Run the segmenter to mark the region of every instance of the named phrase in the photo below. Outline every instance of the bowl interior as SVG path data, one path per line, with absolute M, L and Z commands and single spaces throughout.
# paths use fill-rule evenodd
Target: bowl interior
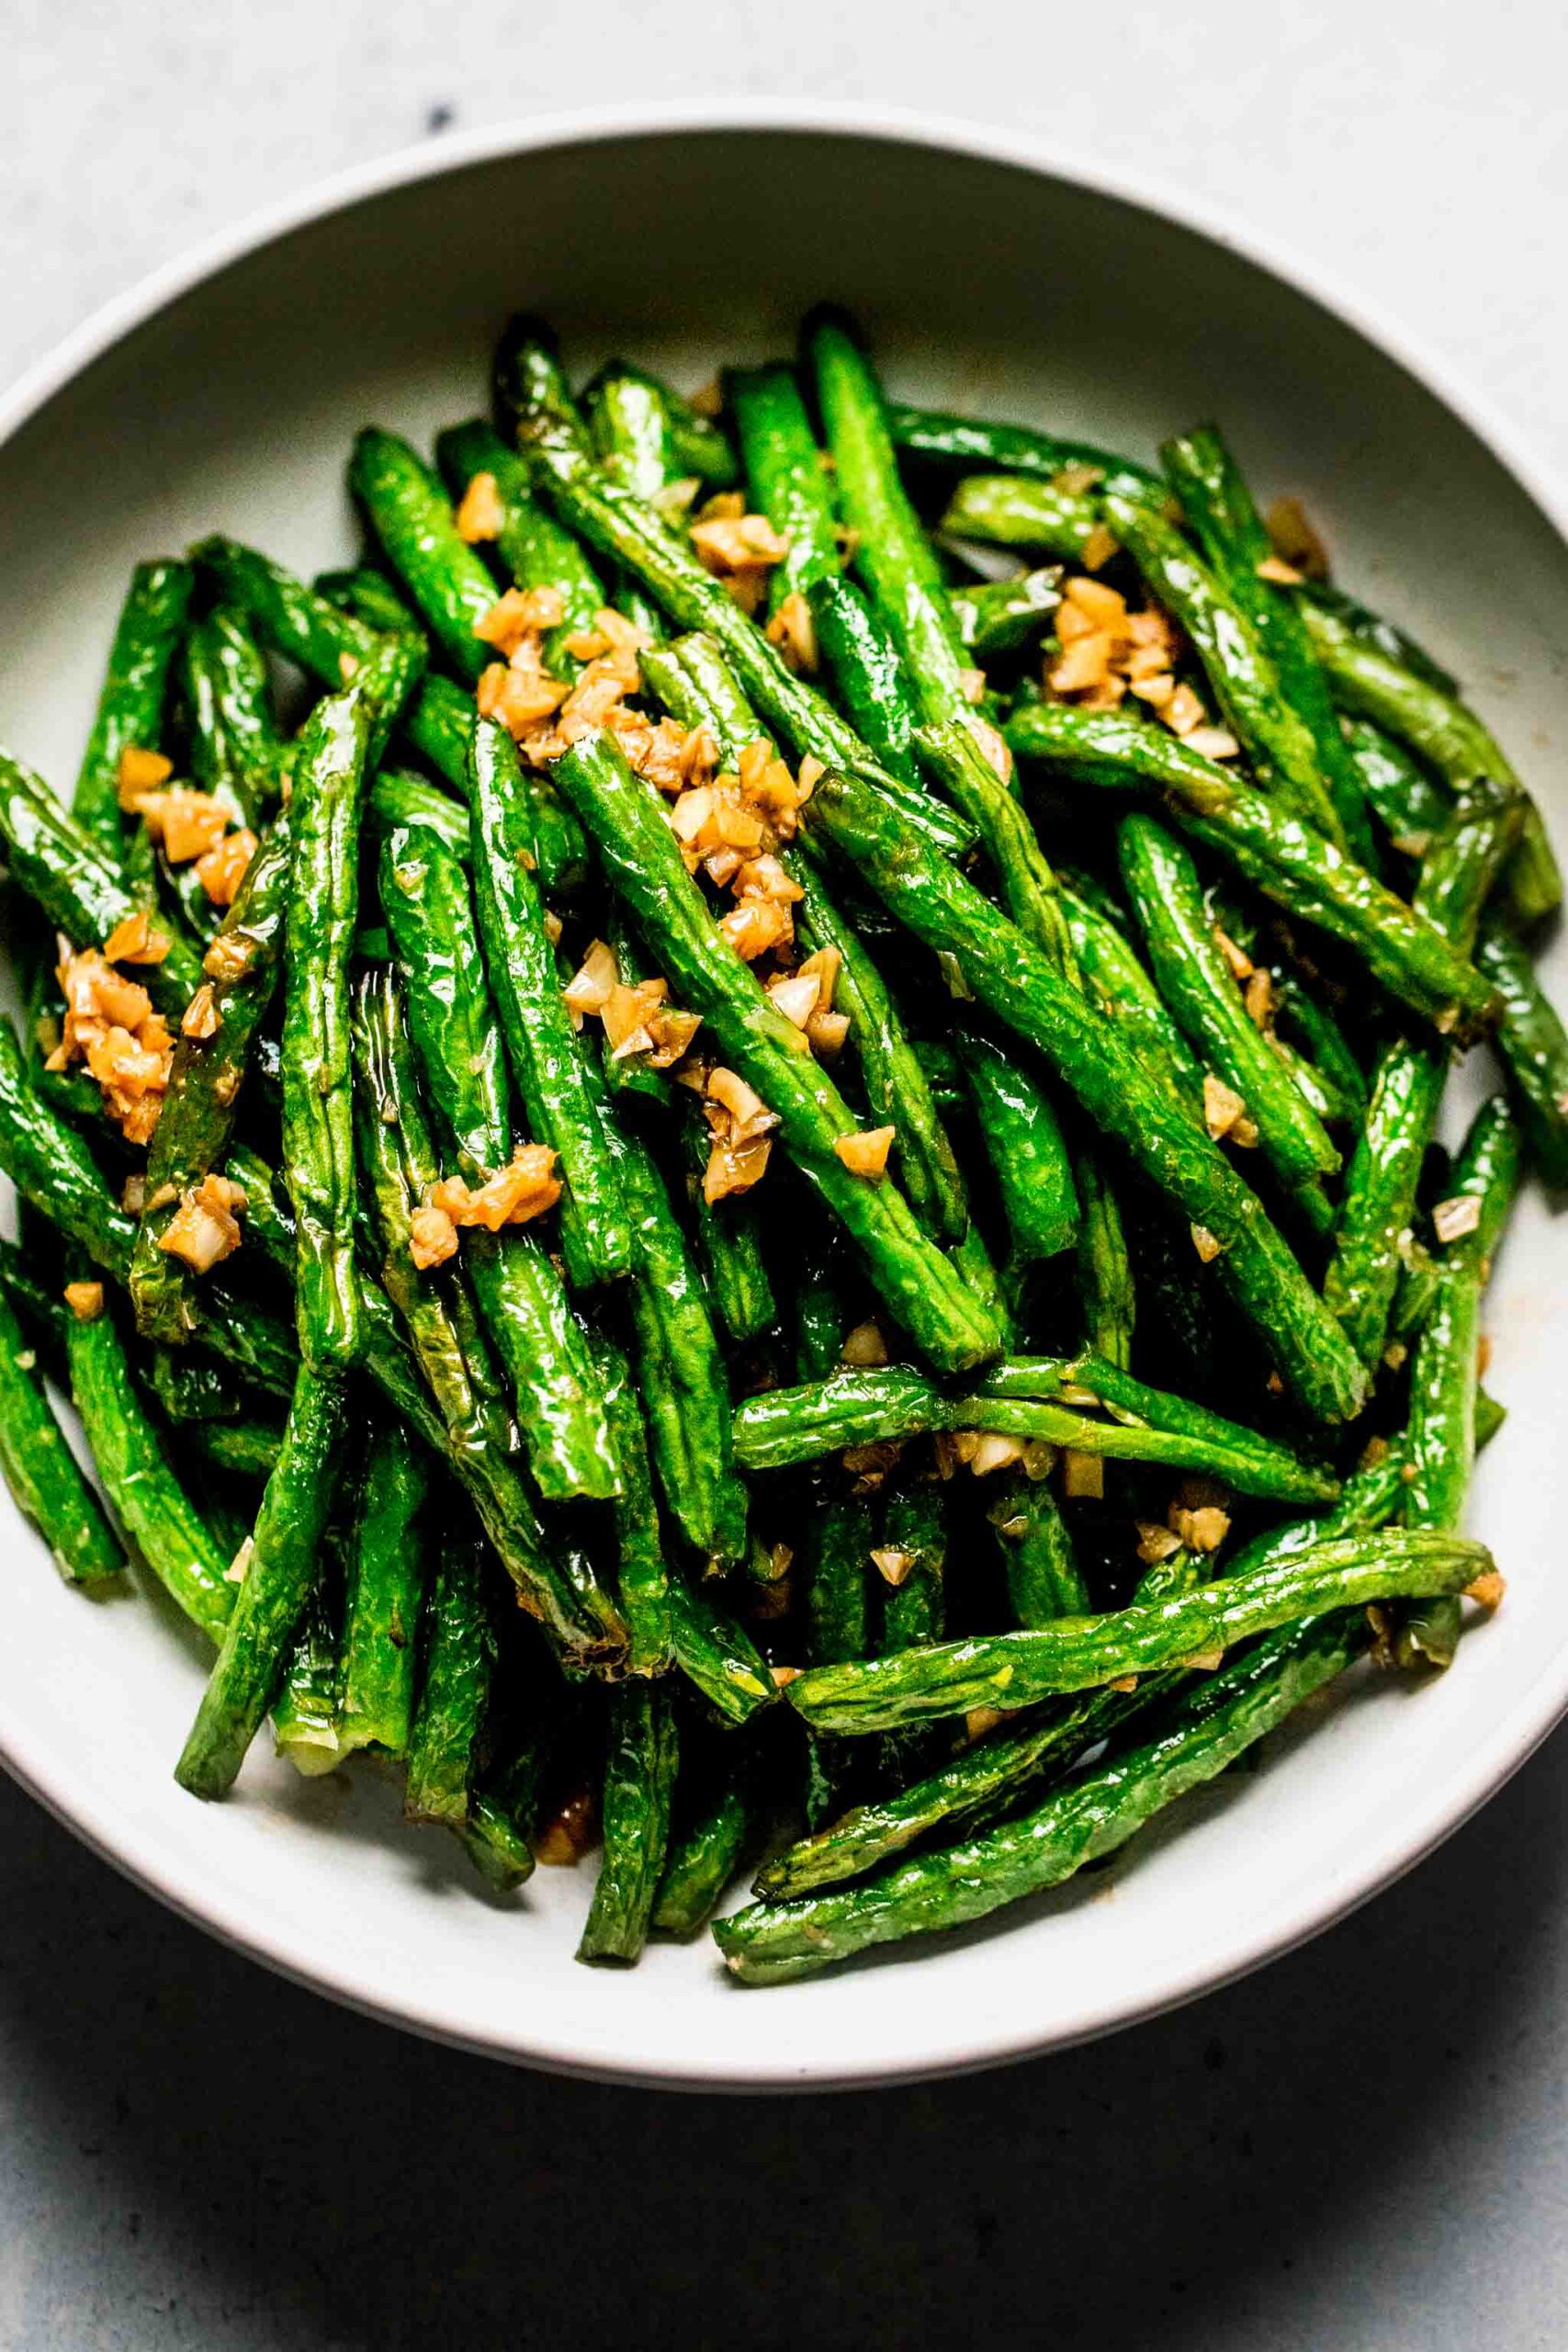
M 342 475 L 353 431 L 374 419 L 421 440 L 483 403 L 492 334 L 514 307 L 546 311 L 580 366 L 623 348 L 694 386 L 721 360 L 787 350 L 802 311 L 829 295 L 858 312 L 897 392 L 1043 422 L 1147 456 L 1164 433 L 1213 414 L 1261 489 L 1306 493 L 1346 581 L 1408 622 L 1462 677 L 1553 817 L 1563 810 L 1554 753 L 1567 723 L 1568 554 L 1535 503 L 1443 401 L 1319 304 L 1224 245 L 1122 201 L 998 159 L 856 132 L 747 129 L 615 135 L 471 162 L 367 198 L 278 237 L 178 297 L 89 364 L 0 447 L 0 738 L 63 786 L 74 771 L 128 567 L 217 526 L 254 540 L 307 574 L 355 545 Z M 1434 1843 L 1528 1751 L 1568 1698 L 1568 1588 L 1554 1571 L 1562 1457 L 1552 1408 L 1562 1367 L 1568 1237 L 1530 1197 L 1501 1261 L 1489 1309 L 1493 1386 L 1510 1416 L 1479 1471 L 1472 1518 L 1511 1578 L 1507 1606 L 1435 1686 L 1352 1693 L 1274 1748 L 1268 1769 L 1197 1801 L 1109 1873 L 972 1933 L 814 1984 L 749 1997 L 727 1984 L 708 1946 L 653 1949 L 635 1973 L 588 1972 L 570 1958 L 587 1893 L 574 1874 L 543 1871 L 511 1902 L 482 1900 L 454 1849 L 400 1829 L 392 1791 L 366 1772 L 309 1784 L 257 1754 L 228 1804 L 205 1808 L 176 1791 L 170 1770 L 202 1684 L 202 1657 L 155 1597 L 95 1607 L 65 1592 L 7 1498 L 0 1498 L 7 1634 L 0 1647 L 0 1742 L 19 1774 L 89 1839 L 175 1904 L 288 1972 L 419 2028 L 549 2064 L 679 2081 L 796 2084 L 953 2068 L 1083 2035 L 1212 1984 L 1322 1924 Z

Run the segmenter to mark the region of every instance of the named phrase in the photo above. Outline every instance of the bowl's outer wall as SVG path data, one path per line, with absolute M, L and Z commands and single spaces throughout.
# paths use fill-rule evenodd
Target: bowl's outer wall
M 1459 671 L 1555 819 L 1567 710 L 1568 556 L 1506 468 L 1430 392 L 1316 303 L 1222 245 L 1116 198 L 986 157 L 859 136 L 750 129 L 678 137 L 627 135 L 479 163 L 366 199 L 288 232 L 149 317 L 53 397 L 0 452 L 0 734 L 64 787 L 75 767 L 128 567 L 217 526 L 254 540 L 306 573 L 356 544 L 342 476 L 353 431 L 372 419 L 426 442 L 438 425 L 482 407 L 493 332 L 520 305 L 554 318 L 576 365 L 624 347 L 694 386 L 722 359 L 787 351 L 802 311 L 826 295 L 854 308 L 898 392 L 1048 423 L 1148 457 L 1165 432 L 1220 417 L 1261 490 L 1306 492 L 1346 581 L 1396 613 Z M 813 1984 L 748 1997 L 726 1985 L 706 1946 L 654 1949 L 634 1973 L 584 1971 L 570 1957 L 587 1892 L 578 1874 L 541 1871 L 513 1905 L 478 1898 L 455 1848 L 400 1827 L 390 1790 L 367 1773 L 308 1783 L 258 1755 L 230 1804 L 206 1808 L 177 1792 L 169 1771 L 201 1685 L 202 1657 L 157 1598 L 93 1606 L 62 1589 L 7 1499 L 0 1508 L 8 1599 L 0 1657 L 0 1737 L 14 1769 L 91 1841 L 174 1903 L 277 1966 L 419 2029 L 549 2064 L 705 2084 L 839 2082 L 958 2068 L 1084 2035 L 1202 1989 L 1312 1931 L 1430 1847 L 1519 1760 L 1564 1704 L 1568 1584 L 1556 1571 L 1563 1318 L 1557 1307 L 1568 1242 L 1531 1197 L 1503 1256 L 1490 1306 L 1494 1386 L 1511 1412 L 1479 1476 L 1473 1518 L 1511 1577 L 1507 1606 L 1437 1685 L 1353 1694 L 1276 1750 L 1270 1769 L 1193 1804 L 1116 1872 L 990 1928 Z

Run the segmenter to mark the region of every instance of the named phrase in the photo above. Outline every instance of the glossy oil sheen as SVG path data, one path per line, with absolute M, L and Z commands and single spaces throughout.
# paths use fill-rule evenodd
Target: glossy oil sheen
M 759 361 L 791 347 L 800 313 L 828 294 L 856 311 L 895 395 L 1031 421 L 1151 460 L 1162 436 L 1216 415 L 1262 493 L 1305 492 L 1348 584 L 1394 614 L 1461 674 L 1565 838 L 1568 804 L 1551 749 L 1568 734 L 1568 686 L 1552 667 L 1568 632 L 1568 556 L 1546 513 L 1457 412 L 1326 307 L 1235 250 L 1001 139 L 912 124 L 783 125 L 758 109 L 716 128 L 590 123 L 487 138 L 388 164 L 118 307 L 117 330 L 89 329 L 0 414 L 0 741 L 63 783 L 75 770 L 130 565 L 218 527 L 255 541 L 303 573 L 353 560 L 355 539 L 342 478 L 355 432 L 375 421 L 420 445 L 482 403 L 492 333 L 519 304 L 546 311 L 583 369 L 624 350 L 691 390 L 722 359 Z M 1195 1797 L 1106 1872 L 929 1950 L 879 1957 L 838 1978 L 745 1995 L 727 1986 L 706 1943 L 652 1945 L 635 1972 L 589 1971 L 571 1960 L 589 1896 L 581 1873 L 543 1871 L 504 1904 L 478 1899 L 457 1844 L 401 1828 L 393 1791 L 372 1775 L 306 1783 L 257 1750 L 228 1804 L 197 1805 L 171 1779 L 206 1670 L 198 1645 L 155 1600 L 94 1604 L 62 1589 L 39 1543 L 0 1501 L 0 1744 L 13 1769 L 86 1838 L 180 1908 L 289 1973 L 419 2030 L 537 2064 L 669 2082 L 792 2086 L 956 2070 L 1084 2037 L 1199 1992 L 1312 1933 L 1429 1849 L 1520 1761 L 1568 1701 L 1568 1585 L 1560 1573 L 1568 1238 L 1530 1196 L 1501 1256 L 1486 1317 L 1495 1344 L 1488 1382 L 1511 1410 L 1478 1476 L 1470 1525 L 1495 1544 L 1511 1583 L 1503 1612 L 1465 1644 L 1455 1671 L 1416 1699 L 1358 1690 L 1272 1748 L 1264 1770 Z M 736 207 L 737 185 L 789 185 L 787 209 Z M 1453 545 L 1469 550 L 1462 595 L 1453 590 Z

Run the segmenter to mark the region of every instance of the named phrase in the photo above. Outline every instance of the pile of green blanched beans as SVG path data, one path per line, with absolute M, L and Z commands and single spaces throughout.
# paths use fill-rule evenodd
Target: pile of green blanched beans
M 0 752 L 0 815 L 24 1012 L 0 1029 L 0 1161 L 19 1196 L 17 1239 L 0 1243 L 0 1457 L 15 1498 L 84 1592 L 149 1572 L 212 1643 L 213 1667 L 175 1770 L 194 1795 L 221 1797 L 261 1729 L 307 1774 L 367 1750 L 400 1770 L 408 1817 L 454 1833 L 491 1890 L 603 1847 L 580 1956 L 615 1962 L 704 1927 L 749 1868 L 757 1898 L 713 1928 L 739 1979 L 791 1980 L 878 1943 L 966 1922 L 1069 1876 L 1235 1758 L 1363 1654 L 1429 1673 L 1455 1657 L 1466 1599 L 1494 1608 L 1502 1580 L 1460 1524 L 1475 1453 L 1502 1420 L 1483 1373 L 1483 1295 L 1525 1164 L 1568 1184 L 1568 1041 L 1530 956 L 1562 888 L 1535 804 L 1455 683 L 1394 626 L 1277 549 L 1224 438 L 1206 426 L 1168 442 L 1156 469 L 1041 431 L 890 405 L 850 323 L 820 312 L 793 362 L 729 370 L 695 402 L 619 360 L 574 394 L 543 324 L 513 320 L 495 356 L 493 415 L 443 433 L 431 463 L 387 430 L 364 431 L 348 464 L 363 555 L 310 585 L 229 537 L 137 569 L 71 801 Z M 1495 1055 L 1500 1082 L 1453 1149 L 1438 1139 L 1449 1069 L 1473 1046 Z M 83 1476 L 50 1393 L 70 1394 L 97 1474 Z

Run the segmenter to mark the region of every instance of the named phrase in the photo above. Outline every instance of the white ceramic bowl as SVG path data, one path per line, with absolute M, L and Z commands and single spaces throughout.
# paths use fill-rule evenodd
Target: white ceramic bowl
M 0 739 L 61 782 L 73 772 L 127 568 L 218 526 L 254 540 L 305 573 L 352 549 L 343 466 L 354 429 L 373 418 L 421 438 L 482 404 L 493 332 L 519 304 L 550 314 L 580 365 L 620 347 L 694 383 L 721 357 L 787 349 L 801 311 L 825 295 L 852 306 L 899 392 L 1052 425 L 1145 454 L 1167 430 L 1217 415 L 1265 489 L 1306 491 L 1348 581 L 1409 622 L 1463 677 L 1555 818 L 1568 814 L 1552 750 L 1568 727 L 1568 559 L 1547 498 L 1471 403 L 1292 272 L 1081 165 L 952 125 L 732 109 L 697 120 L 626 116 L 531 127 L 420 151 L 340 183 L 162 276 L 81 333 L 0 410 Z M 1311 1935 L 1426 1853 L 1506 1779 L 1568 1704 L 1568 1581 L 1561 1573 L 1567 1237 L 1530 1198 L 1505 1252 L 1491 1303 L 1492 1385 L 1511 1411 L 1477 1478 L 1473 1517 L 1510 1577 L 1507 1605 L 1436 1685 L 1350 1696 L 1251 1774 L 1185 1806 L 1115 1870 L 971 1932 L 796 1987 L 747 1994 L 726 1982 L 708 1946 L 653 1948 L 635 1973 L 592 1972 L 570 1958 L 587 1893 L 578 1874 L 541 1871 L 513 1903 L 487 1904 L 446 1841 L 402 1831 L 389 1788 L 363 1773 L 307 1784 L 258 1753 L 231 1803 L 207 1808 L 176 1791 L 170 1770 L 202 1685 L 203 1657 L 156 1597 L 96 1607 L 64 1591 L 7 1499 L 1 1502 L 0 1747 L 11 1770 L 96 1849 L 165 1900 L 255 1957 L 373 2013 L 473 2047 L 551 2066 L 671 2084 L 795 2086 L 953 2072 L 1094 2034 L 1205 1990 Z

